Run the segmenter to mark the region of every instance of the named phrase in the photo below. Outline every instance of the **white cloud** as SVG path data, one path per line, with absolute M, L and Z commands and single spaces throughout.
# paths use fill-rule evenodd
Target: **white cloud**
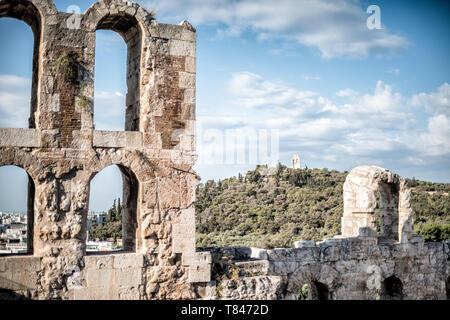
M 389 32 L 385 26 L 378 30 L 369 30 L 365 22 L 369 16 L 358 0 L 337 0 L 333 1 L 323 0 L 310 1 L 306 0 L 261 0 L 256 2 L 252 0 L 228 1 L 193 0 L 189 1 L 184 0 L 170 1 L 157 0 L 144 2 L 147 7 L 156 8 L 158 20 L 176 22 L 186 18 L 195 25 L 213 25 L 217 27 L 219 36 L 238 36 L 248 30 L 255 32 L 260 41 L 273 38 L 295 41 L 303 45 L 318 49 L 322 57 L 327 59 L 336 57 L 357 58 L 363 58 L 371 54 L 379 55 L 389 52 L 401 50 L 408 46 L 408 42 L 405 38 Z
M 358 94 L 358 92 L 349 88 L 348 88 L 341 90 L 336 93 L 337 96 L 342 97 L 349 97 L 354 96 Z
M 445 114 L 439 114 L 441 115 L 436 115 L 430 118 L 428 124 L 428 131 L 420 135 L 419 138 L 417 147 L 421 150 L 428 155 L 433 156 L 447 155 L 450 154 L 450 120 Z
M 0 127 L 19 128 L 29 128 L 28 120 L 30 113 L 31 89 L 31 79 L 12 75 L 0 75 Z
M 94 95 L 94 124 L 96 130 L 115 130 L 119 131 L 124 130 L 125 126 L 125 113 L 126 109 L 125 102 L 125 98 L 123 94 L 118 91 L 114 92 L 102 91 L 96 91 Z
M 414 108 L 422 108 L 433 116 L 428 119 L 428 128 L 416 139 L 411 139 L 411 144 L 426 155 L 433 156 L 450 155 L 450 85 L 447 83 L 442 84 L 436 92 L 415 94 L 408 100 L 408 104 Z
M 435 92 L 404 97 L 389 85 L 381 81 L 377 82 L 372 92 L 366 93 L 359 93 L 349 88 L 340 91 L 336 94 L 344 101 L 339 103 L 323 96 L 317 92 L 299 90 L 276 81 L 269 81 L 254 73 L 242 72 L 233 75 L 229 83 L 229 89 L 236 109 L 235 114 L 229 108 L 224 118 L 219 114 L 210 115 L 209 119 L 213 121 L 215 128 L 223 132 L 228 128 L 276 129 L 279 131 L 281 154 L 285 154 L 289 150 L 296 150 L 312 159 L 327 159 L 346 169 L 363 164 L 375 164 L 385 166 L 389 163 L 405 165 L 426 165 L 433 161 L 444 161 L 450 157 L 450 116 L 442 112 L 446 107 L 448 85 L 444 84 Z M 420 125 L 422 119 L 428 111 L 428 125 Z M 208 123 L 207 117 L 199 115 L 199 120 Z M 419 107 L 421 112 L 416 112 Z
M 429 94 L 425 93 L 414 94 L 410 100 L 410 105 L 414 107 L 424 107 L 428 112 L 433 113 L 441 113 L 450 116 L 450 85 L 446 82 L 439 87 L 437 92 L 433 92 Z
M 288 107 L 291 113 L 298 115 L 309 113 L 314 113 L 320 110 L 326 102 L 326 99 L 311 91 L 300 91 L 280 83 L 266 81 L 260 76 L 256 74 L 248 72 L 240 72 L 233 75 L 228 87 L 230 91 L 236 98 L 235 104 L 241 106 L 252 108 L 258 107 L 259 108 Z

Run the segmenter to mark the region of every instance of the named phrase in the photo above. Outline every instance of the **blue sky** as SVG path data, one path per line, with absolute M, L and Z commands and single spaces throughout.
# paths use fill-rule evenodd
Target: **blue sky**
M 254 168 L 254 162 L 223 164 L 223 154 L 246 147 L 229 145 L 225 139 L 227 130 L 237 130 L 277 132 L 279 151 L 277 160 L 288 165 L 293 154 L 299 154 L 303 167 L 349 170 L 358 165 L 378 165 L 389 169 L 403 176 L 432 181 L 450 182 L 450 5 L 448 1 L 359 1 L 355 0 L 317 1 L 298 0 L 260 1 L 159 0 L 137 2 L 145 7 L 156 10 L 156 20 L 163 23 L 178 23 L 186 18 L 197 30 L 197 139 L 199 160 L 195 168 L 203 180 L 225 178 Z M 0 127 L 26 127 L 28 108 L 32 50 L 32 31 L 23 21 L 0 18 L 0 41 L 4 45 L 0 51 Z M 94 123 L 97 129 L 122 130 L 124 121 L 126 47 L 122 39 L 112 31 L 97 31 L 97 37 Z M 107 168 L 92 181 L 91 209 L 96 211 L 108 208 L 112 200 L 104 186 L 114 186 L 110 193 L 121 196 L 120 175 L 116 168 Z M 365 11 L 369 5 L 378 5 L 381 15 L 381 29 L 367 29 L 366 21 L 370 14 Z M 54 1 L 58 11 L 64 11 L 75 3 L 83 13 L 94 1 Z M 17 196 L 0 196 L 0 210 L 13 199 Z M 0 168 L 0 183 L 8 180 L 12 172 Z

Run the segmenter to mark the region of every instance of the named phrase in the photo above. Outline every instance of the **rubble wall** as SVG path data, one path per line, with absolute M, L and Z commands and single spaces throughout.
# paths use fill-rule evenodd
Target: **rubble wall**
M 267 250 L 255 248 L 237 247 L 215 248 L 202 248 L 212 254 L 213 280 L 209 294 L 205 299 L 241 299 L 245 300 L 262 299 L 277 299 L 296 300 L 301 298 L 301 291 L 305 284 L 309 286 L 309 292 L 305 298 L 312 300 L 392 300 L 396 299 L 411 300 L 421 299 L 440 300 L 450 299 L 449 293 L 450 285 L 450 241 L 435 243 L 425 242 L 418 236 L 415 242 L 405 244 L 397 243 L 393 244 L 379 243 L 375 237 L 356 237 L 341 239 L 328 239 L 319 243 L 305 241 L 298 243 L 299 248 L 284 248 Z M 398 279 L 401 286 L 400 290 L 389 283 L 390 279 Z M 318 288 L 323 290 L 317 294 Z

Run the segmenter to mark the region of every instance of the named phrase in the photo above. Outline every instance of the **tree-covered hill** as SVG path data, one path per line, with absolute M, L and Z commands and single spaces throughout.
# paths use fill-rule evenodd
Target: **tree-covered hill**
M 343 212 L 342 191 L 347 172 L 342 173 L 335 170 L 321 169 L 292 169 L 280 164 L 275 168 L 267 168 L 267 166 L 257 166 L 255 170 L 248 171 L 245 177 L 241 175 L 216 182 L 208 181 L 204 184 L 200 184 L 197 190 L 196 217 L 197 246 L 218 246 L 241 245 L 266 248 L 281 247 L 292 247 L 295 240 L 313 239 L 317 241 L 340 234 L 340 222 Z M 450 183 L 433 183 L 409 179 L 413 195 L 411 204 L 415 213 L 415 232 L 423 235 L 427 241 L 439 241 L 450 238 L 450 202 L 449 197 Z

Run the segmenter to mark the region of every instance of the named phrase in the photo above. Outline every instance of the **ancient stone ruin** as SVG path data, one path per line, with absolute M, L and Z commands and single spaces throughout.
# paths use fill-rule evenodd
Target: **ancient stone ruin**
M 42 299 L 55 298 L 73 299 L 132 298 L 186 299 L 196 297 L 194 284 L 210 281 L 209 253 L 195 253 L 195 222 L 194 199 L 198 179 L 192 168 L 195 161 L 195 62 L 196 36 L 194 28 L 186 20 L 179 25 L 169 25 L 156 22 L 151 14 L 134 3 L 126 1 L 99 1 L 81 15 L 58 12 L 51 0 L 0 0 L 0 16 L 21 19 L 31 26 L 35 36 L 31 108 L 28 129 L 0 129 L 0 165 L 14 165 L 23 168 L 29 175 L 28 219 L 29 223 L 29 255 L 0 258 L 0 287 L 17 292 L 27 297 Z M 94 64 L 95 60 L 95 32 L 99 29 L 108 29 L 119 32 L 128 46 L 126 113 L 125 131 L 95 131 L 93 123 Z M 97 173 L 111 165 L 118 165 L 122 174 L 124 183 L 123 254 L 94 256 L 86 255 L 86 229 L 90 182 Z
M 413 234 L 413 212 L 410 206 L 411 192 L 404 179 L 386 169 L 373 166 L 361 166 L 352 170 L 347 176 L 344 186 L 344 212 L 341 225 L 341 235 L 316 243 L 312 241 L 297 241 L 294 248 L 284 248 L 269 250 L 241 247 L 219 248 L 209 248 L 204 250 L 212 253 L 213 277 L 220 282 L 216 295 L 222 299 L 297 299 L 302 298 L 323 300 L 332 299 L 378 299 L 389 300 L 412 299 L 450 299 L 450 240 L 438 243 L 424 242 L 422 236 Z M 378 235 L 377 224 L 380 230 Z
M 444 299 L 449 296 L 449 269 L 450 243 L 424 243 L 423 238 L 413 234 L 413 213 L 409 204 L 410 192 L 405 180 L 387 170 L 376 167 L 358 167 L 348 175 L 344 188 L 344 212 L 341 236 L 318 243 L 302 241 L 296 243 L 296 247 L 268 250 L 240 247 L 195 249 L 195 194 L 198 178 L 192 168 L 195 162 L 195 65 L 196 31 L 186 20 L 177 25 L 162 24 L 136 3 L 116 0 L 100 0 L 82 14 L 59 13 L 51 0 L 0 0 L 0 16 L 20 19 L 30 25 L 34 33 L 34 55 L 29 128 L 0 128 L 0 166 L 13 165 L 23 168 L 28 173 L 28 254 L 0 257 L 0 298 L 63 299 L 295 299 L 302 297 L 318 299 Z M 93 122 L 95 32 L 98 28 L 119 32 L 128 46 L 126 113 L 125 131 L 96 131 Z M 86 232 L 90 182 L 97 173 L 111 165 L 119 166 L 123 179 L 123 251 L 112 254 L 86 254 Z M 380 226 L 380 235 L 377 234 L 377 220 Z
M 301 169 L 300 158 L 298 155 L 299 154 L 295 154 L 292 158 L 292 168 L 295 169 Z

